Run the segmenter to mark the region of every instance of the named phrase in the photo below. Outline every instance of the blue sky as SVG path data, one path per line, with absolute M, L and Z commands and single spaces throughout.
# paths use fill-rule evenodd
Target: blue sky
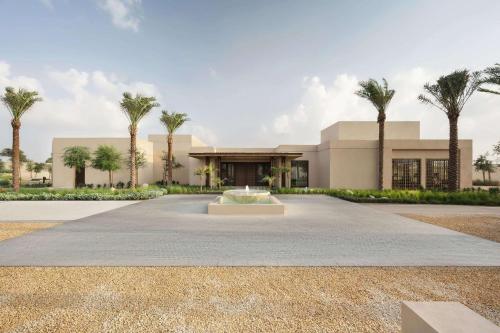
M 188 113 L 193 120 L 182 132 L 195 134 L 211 144 L 227 146 L 274 146 L 281 143 L 318 143 L 320 129 L 337 120 L 376 120 L 376 114 L 370 105 L 353 94 L 360 79 L 386 77 L 397 92 L 388 112 L 388 120 L 421 120 L 423 138 L 447 138 L 447 119 L 443 114 L 417 102 L 416 98 L 424 83 L 458 68 L 481 69 L 500 61 L 500 44 L 493 36 L 500 36 L 500 2 L 495 0 L 464 1 L 254 1 L 52 0 L 2 0 L 0 7 L 0 88 L 11 85 L 38 89 L 46 100 L 23 118 L 22 147 L 32 159 L 41 160 L 50 154 L 53 136 L 127 136 L 126 120 L 119 110 L 118 101 L 123 90 L 154 94 L 163 105 L 142 123 L 140 135 L 164 132 L 157 119 L 162 108 Z M 499 130 L 490 124 L 500 123 L 500 98 L 478 93 L 465 108 L 460 124 L 460 137 L 475 139 L 475 154 L 488 150 L 500 137 Z M 7 111 L 0 107 L 0 147 L 10 146 L 10 128 Z

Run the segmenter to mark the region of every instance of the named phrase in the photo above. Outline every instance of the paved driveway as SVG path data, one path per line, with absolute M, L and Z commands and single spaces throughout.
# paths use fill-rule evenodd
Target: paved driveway
M 207 216 L 207 203 L 213 200 L 214 196 L 185 195 L 172 195 L 135 204 L 61 225 L 55 228 L 0 242 L 0 265 L 35 265 L 39 266 L 90 265 L 222 265 L 277 265 L 296 266 L 347 265 L 351 266 L 440 265 L 500 266 L 500 244 L 406 218 L 383 211 L 325 196 L 279 196 L 289 211 L 285 217 L 255 217 Z
M 129 205 L 139 201 L 0 201 L 0 221 L 62 221 L 78 219 Z

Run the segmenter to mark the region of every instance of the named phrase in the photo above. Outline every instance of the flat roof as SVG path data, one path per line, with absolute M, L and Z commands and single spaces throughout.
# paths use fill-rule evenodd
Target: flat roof
M 232 152 L 225 151 L 223 152 L 193 152 L 189 153 L 189 157 L 292 157 L 297 158 L 303 155 L 301 152 L 240 152 L 236 151 Z

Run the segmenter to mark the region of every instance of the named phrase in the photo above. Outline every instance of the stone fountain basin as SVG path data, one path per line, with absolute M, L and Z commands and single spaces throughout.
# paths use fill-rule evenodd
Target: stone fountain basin
M 232 203 L 239 204 L 268 203 L 272 203 L 270 201 L 270 192 L 263 190 L 256 190 L 250 189 L 252 190 L 228 190 L 223 192 L 222 198 L 224 202 L 228 204 Z

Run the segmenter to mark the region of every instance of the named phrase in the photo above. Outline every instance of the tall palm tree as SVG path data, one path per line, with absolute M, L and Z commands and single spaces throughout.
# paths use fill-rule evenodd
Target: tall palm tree
M 466 103 L 482 82 L 480 72 L 471 72 L 465 69 L 452 72 L 452 73 L 445 76 L 441 76 L 435 84 L 428 83 L 424 85 L 424 90 L 428 95 L 421 94 L 417 97 L 422 103 L 429 104 L 443 111 L 447 115 L 449 122 L 449 152 L 448 175 L 448 191 L 455 191 L 459 188 L 458 179 L 458 121 L 460 114 Z
M 164 109 L 160 118 L 161 123 L 166 127 L 168 133 L 167 138 L 167 155 L 168 177 L 168 185 L 172 185 L 173 167 L 172 159 L 173 153 L 172 149 L 173 143 L 173 136 L 174 132 L 182 126 L 185 122 L 190 120 L 186 113 L 180 113 L 174 112 L 170 113 Z
M 383 166 L 384 144 L 385 130 L 386 110 L 395 93 L 395 90 L 389 89 L 386 79 L 383 79 L 383 86 L 373 79 L 368 79 L 370 80 L 360 82 L 361 89 L 356 92 L 357 95 L 370 101 L 375 107 L 378 113 L 377 121 L 379 126 L 379 138 L 378 143 L 379 147 L 378 152 L 378 187 L 381 191 L 383 188 Z
M 500 95 L 500 63 L 498 63 L 494 65 L 496 66 L 486 68 L 484 71 L 485 75 L 486 73 L 486 78 L 482 81 L 483 83 L 488 84 L 495 85 L 498 89 L 499 90 L 494 90 L 488 89 L 481 87 L 478 90 L 482 92 L 485 92 Z
M 122 110 L 128 118 L 130 125 L 129 124 L 130 142 L 130 187 L 135 189 L 137 181 L 136 165 L 136 150 L 137 152 L 136 143 L 137 131 L 139 122 L 155 107 L 159 107 L 159 103 L 157 103 L 155 97 L 149 97 L 138 94 L 134 97 L 128 92 L 124 92 L 120 105 Z
M 18 89 L 17 91 L 12 87 L 6 87 L 4 96 L 1 97 L 2 101 L 9 110 L 12 117 L 11 121 L 11 125 L 13 129 L 12 152 L 12 170 L 13 188 L 15 192 L 19 191 L 20 185 L 20 141 L 19 136 L 21 124 L 21 116 L 25 113 L 37 102 L 42 101 L 42 98 L 38 96 L 38 92 L 34 91 L 30 91 L 23 89 Z

